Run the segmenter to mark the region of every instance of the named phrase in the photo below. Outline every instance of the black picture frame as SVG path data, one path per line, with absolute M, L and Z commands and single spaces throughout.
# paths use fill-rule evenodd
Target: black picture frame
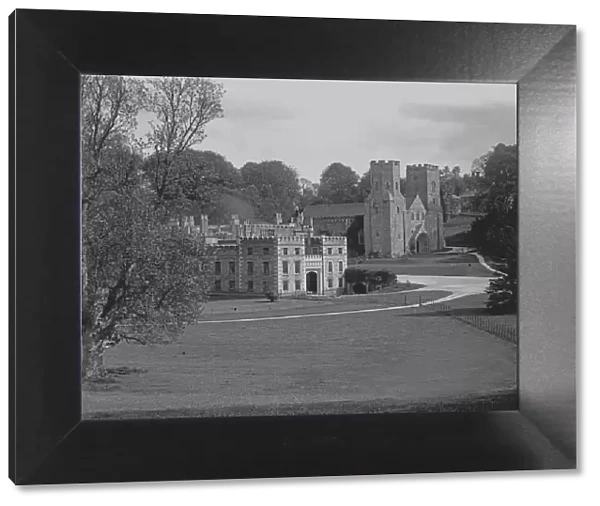
M 215 479 L 517 470 L 570 469 L 576 468 L 576 337 L 575 316 L 576 156 L 576 30 L 575 26 L 231 16 L 32 10 L 17 10 L 10 15 L 10 346 L 10 478 L 17 484 Z M 520 186 L 519 410 L 514 412 L 401 414 L 109 421 L 81 421 L 79 74 L 100 74 L 392 81 L 485 82 L 517 83 Z

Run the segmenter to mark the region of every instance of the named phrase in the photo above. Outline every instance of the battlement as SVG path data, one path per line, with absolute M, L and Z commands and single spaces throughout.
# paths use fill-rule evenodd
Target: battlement
M 256 242 L 265 243 L 277 244 L 277 237 L 271 236 L 251 235 L 240 238 L 240 244 L 253 243 L 258 243 Z
M 345 236 L 321 236 L 322 239 L 324 244 L 327 243 L 339 243 L 340 241 L 345 243 L 347 239 Z
M 370 164 L 371 167 L 376 166 L 394 165 L 399 166 L 401 161 L 397 160 L 372 160 L 371 159 Z
M 304 236 L 298 235 L 287 235 L 283 236 L 279 236 L 276 238 L 278 244 L 285 244 L 300 245 L 304 244 L 305 238 Z
M 412 165 L 407 165 L 407 169 L 410 170 L 417 170 L 421 169 L 421 170 L 425 169 L 430 170 L 439 170 L 439 165 L 429 164 L 410 164 Z

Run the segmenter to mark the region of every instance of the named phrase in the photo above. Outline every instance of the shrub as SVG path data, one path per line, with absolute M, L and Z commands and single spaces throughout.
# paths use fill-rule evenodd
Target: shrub
M 366 285 L 369 290 L 376 289 L 393 285 L 396 283 L 397 279 L 396 275 L 389 271 L 383 270 L 373 271 L 350 266 L 344 273 L 344 277 L 346 284 L 354 285 L 357 283 L 362 283 Z
M 265 294 L 266 297 L 269 302 L 277 302 L 279 299 L 279 294 L 275 292 L 270 291 Z

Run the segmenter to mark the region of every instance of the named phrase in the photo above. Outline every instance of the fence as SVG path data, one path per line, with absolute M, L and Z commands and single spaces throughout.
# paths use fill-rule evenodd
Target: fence
M 500 338 L 510 343 L 517 344 L 518 340 L 518 332 L 516 327 L 494 320 L 491 316 L 464 313 L 464 309 L 454 308 L 447 304 L 442 302 L 425 302 L 420 299 L 419 304 L 415 309 L 415 313 L 439 313 L 477 328 Z

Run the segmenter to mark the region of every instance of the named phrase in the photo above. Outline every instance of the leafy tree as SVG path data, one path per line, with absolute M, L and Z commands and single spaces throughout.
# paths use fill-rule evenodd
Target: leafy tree
M 151 130 L 147 137 L 146 147 L 152 151 L 153 155 L 144 169 L 159 199 L 163 199 L 169 194 L 178 191 L 171 188 L 179 180 L 174 164 L 176 158 L 193 146 L 200 143 L 205 137 L 205 128 L 208 123 L 223 116 L 222 101 L 224 90 L 222 85 L 211 80 L 200 78 L 185 78 L 166 77 L 155 79 L 150 82 L 146 104 L 146 108 L 156 115 L 157 120 L 151 124 Z
M 202 162 L 205 167 L 215 174 L 219 185 L 225 188 L 234 189 L 239 189 L 242 185 L 242 178 L 239 170 L 221 154 L 211 151 L 195 151 L 197 159 Z
M 364 216 L 356 216 L 353 221 L 348 228 L 346 233 L 348 249 L 350 256 L 363 256 L 365 253 L 365 249 L 364 244 L 360 244 L 359 239 L 359 235 L 360 231 L 364 229 Z
M 350 203 L 360 201 L 358 185 L 359 181 L 359 176 L 350 167 L 338 162 L 329 165 L 321 174 L 319 190 L 319 196 L 330 203 Z
M 501 263 L 504 275 L 492 281 L 487 291 L 489 293 L 488 308 L 496 312 L 517 310 L 517 273 L 518 257 L 517 238 L 518 222 L 517 215 L 518 204 L 517 181 L 517 146 L 499 144 L 485 155 L 485 162 L 479 184 L 485 215 L 472 224 L 470 233 L 471 239 L 484 254 L 488 255 Z
M 82 311 L 83 377 L 88 378 L 104 374 L 103 355 L 106 348 L 123 340 L 140 343 L 161 342 L 174 337 L 199 316 L 207 293 L 205 271 L 207 255 L 203 245 L 177 227 L 170 226 L 170 216 L 164 207 L 157 204 L 155 193 L 143 176 L 141 154 L 136 151 L 131 135 L 135 128 L 135 119 L 145 97 L 146 89 L 143 81 L 118 77 L 85 76 L 82 85 L 82 227 L 83 231 L 82 252 Z
M 358 183 L 358 196 L 359 194 L 358 200 L 363 203 L 367 198 L 371 192 L 370 175 L 370 170 L 362 175 Z
M 248 198 L 254 204 L 258 216 L 263 220 L 272 221 L 277 212 L 281 212 L 284 220 L 289 220 L 293 215 L 301 197 L 297 171 L 283 162 L 276 160 L 258 162 L 248 162 L 240 169 L 242 180 Z

